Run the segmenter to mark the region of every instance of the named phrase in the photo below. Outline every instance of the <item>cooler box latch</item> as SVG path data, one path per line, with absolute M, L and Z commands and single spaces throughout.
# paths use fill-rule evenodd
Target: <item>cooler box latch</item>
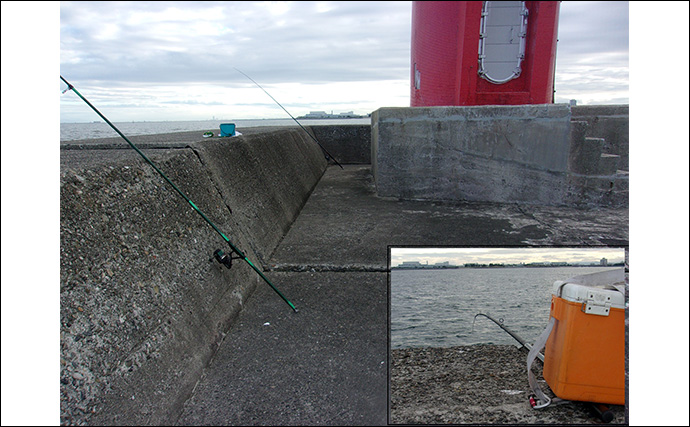
M 589 314 L 603 316 L 609 316 L 611 305 L 611 297 L 609 293 L 597 292 L 593 290 L 588 290 L 587 295 L 587 300 L 583 302 L 581 310 L 586 314 Z

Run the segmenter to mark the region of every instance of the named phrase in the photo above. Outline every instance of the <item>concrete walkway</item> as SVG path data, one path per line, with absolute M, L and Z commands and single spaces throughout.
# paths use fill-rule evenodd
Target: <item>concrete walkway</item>
M 273 255 L 273 270 L 299 270 L 306 266 L 318 270 L 378 270 L 387 266 L 387 246 L 423 245 L 432 246 L 521 246 L 538 245 L 553 246 L 628 245 L 628 208 L 575 209 L 511 204 L 454 202 L 404 201 L 377 197 L 369 165 L 351 165 L 344 168 L 330 167 L 322 178 L 295 222 Z
M 227 425 L 231 424 L 292 425 L 382 425 L 388 422 L 388 356 L 387 341 L 388 283 L 386 271 L 389 245 L 461 246 L 592 245 L 628 245 L 628 209 L 577 210 L 565 208 L 479 203 L 439 203 L 382 199 L 376 196 L 369 166 L 347 166 L 343 169 L 330 166 L 289 231 L 270 258 L 267 275 L 301 312 L 295 313 L 267 286 L 261 285 L 249 299 L 178 419 L 177 425 Z

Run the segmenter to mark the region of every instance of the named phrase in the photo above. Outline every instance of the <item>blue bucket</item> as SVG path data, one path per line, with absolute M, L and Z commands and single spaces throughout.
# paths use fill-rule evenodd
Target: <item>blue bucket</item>
M 235 124 L 233 123 L 226 123 L 224 124 L 220 124 L 220 135 L 221 137 L 225 137 L 234 136 L 235 132 Z

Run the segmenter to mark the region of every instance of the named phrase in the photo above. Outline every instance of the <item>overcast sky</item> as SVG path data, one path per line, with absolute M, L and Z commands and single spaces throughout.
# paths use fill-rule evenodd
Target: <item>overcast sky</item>
M 411 25 L 412 2 L 193 2 L 60 2 L 60 73 L 113 121 L 230 119 L 287 117 L 270 98 L 233 68 L 238 68 L 253 78 L 295 116 L 318 110 L 367 114 L 381 107 L 409 106 Z M 575 99 L 581 104 L 613 104 L 629 102 L 628 2 L 567 2 L 561 4 L 556 73 L 556 103 Z M 61 96 L 61 122 L 93 121 L 98 118 L 73 93 Z
M 610 263 L 624 262 L 625 258 L 625 250 L 617 248 L 492 248 L 391 248 L 391 266 L 396 266 L 406 261 L 417 261 L 432 264 L 448 261 L 453 265 L 463 265 L 467 263 L 475 263 L 486 264 L 495 263 L 512 264 L 542 262 L 594 263 L 598 263 L 602 258 L 606 258 Z

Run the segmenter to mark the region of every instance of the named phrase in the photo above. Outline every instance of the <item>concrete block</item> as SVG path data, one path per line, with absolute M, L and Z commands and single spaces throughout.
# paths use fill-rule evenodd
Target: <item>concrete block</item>
M 620 160 L 620 156 L 611 154 L 602 154 L 599 160 L 598 175 L 615 175 L 617 171 Z
M 583 145 L 589 125 L 586 121 L 579 121 L 571 120 L 570 147 L 568 161 L 568 170 L 572 172 L 578 168 L 577 162 L 578 159 L 579 151 Z
M 615 182 L 615 187 L 617 190 L 624 191 L 629 191 L 629 173 L 626 171 L 622 171 L 618 170 L 616 174 L 614 184 Z
M 580 140 L 573 140 L 571 146 L 569 162 L 570 168 L 570 172 L 577 174 L 588 175 L 599 175 L 599 163 L 603 152 L 604 138 L 585 138 Z
M 593 105 L 591 106 L 580 106 L 572 107 L 572 112 L 573 120 L 586 121 L 589 126 L 586 136 L 606 139 L 605 140 L 604 152 L 608 154 L 615 154 L 621 157 L 619 165 L 619 169 L 628 170 L 629 166 L 629 105 Z
M 416 199 L 441 199 L 495 201 L 520 201 L 530 203 L 558 203 L 564 193 L 570 141 L 570 110 L 568 105 L 526 105 L 520 106 L 382 108 L 372 113 L 372 167 L 377 191 L 380 196 Z
M 568 191 L 565 200 L 567 205 L 579 207 L 596 207 L 619 208 L 627 207 L 629 202 L 629 182 L 627 173 L 618 173 L 611 176 L 588 176 L 572 174 L 568 178 Z
M 313 132 L 315 136 L 331 155 L 341 164 L 371 164 L 371 125 L 320 125 L 309 127 Z
M 573 118 L 579 120 L 586 117 L 613 117 L 617 116 L 622 117 L 629 116 L 629 105 L 625 104 L 620 104 L 616 105 L 589 105 L 571 106 L 571 113 Z

